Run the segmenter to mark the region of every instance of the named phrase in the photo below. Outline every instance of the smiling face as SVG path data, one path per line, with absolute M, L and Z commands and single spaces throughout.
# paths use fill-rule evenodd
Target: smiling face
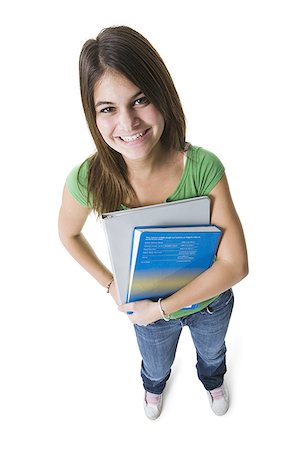
M 96 113 L 96 122 L 98 129 L 106 143 L 115 150 L 123 155 L 125 160 L 142 160 L 147 158 L 151 154 L 161 149 L 160 139 L 164 129 L 165 124 L 163 116 L 158 110 L 132 82 L 118 72 L 107 71 L 96 84 L 94 90 L 94 101 Z

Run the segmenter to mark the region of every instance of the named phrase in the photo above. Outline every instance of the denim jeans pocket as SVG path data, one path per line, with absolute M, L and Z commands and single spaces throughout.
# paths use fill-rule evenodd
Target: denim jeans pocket
M 228 304 L 234 300 L 234 296 L 231 288 L 222 293 L 218 295 L 218 296 L 211 304 L 207 306 L 206 311 L 209 314 L 213 314 L 217 312 L 227 306 Z

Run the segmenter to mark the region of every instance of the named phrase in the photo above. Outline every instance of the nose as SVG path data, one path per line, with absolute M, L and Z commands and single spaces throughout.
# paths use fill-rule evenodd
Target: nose
M 129 132 L 131 131 L 139 125 L 140 120 L 135 110 L 126 108 L 126 109 L 120 111 L 119 116 L 119 129 L 125 132 Z

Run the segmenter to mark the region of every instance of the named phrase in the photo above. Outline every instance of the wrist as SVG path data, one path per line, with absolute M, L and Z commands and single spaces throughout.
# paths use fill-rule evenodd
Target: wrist
M 158 301 L 158 305 L 161 316 L 164 321 L 169 321 L 170 319 L 170 315 L 165 313 L 164 307 L 162 303 L 163 299 L 161 297 Z
M 106 287 L 106 292 L 109 293 L 110 293 L 110 289 L 112 284 L 114 280 L 113 276 L 107 284 L 106 283 L 105 289 Z

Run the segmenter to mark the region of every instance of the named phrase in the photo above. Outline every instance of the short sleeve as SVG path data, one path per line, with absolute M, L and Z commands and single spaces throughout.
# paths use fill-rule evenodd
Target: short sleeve
M 77 202 L 83 206 L 87 207 L 91 207 L 87 201 L 87 185 L 88 175 L 87 160 L 83 164 L 75 166 L 68 175 L 66 181 L 66 185 L 68 190 Z
M 222 163 L 218 157 L 213 153 L 209 151 L 202 148 L 198 148 L 197 155 L 197 164 L 194 165 L 194 170 L 198 171 L 194 175 L 197 180 L 198 192 L 198 196 L 207 196 L 215 186 L 225 173 L 225 169 Z

